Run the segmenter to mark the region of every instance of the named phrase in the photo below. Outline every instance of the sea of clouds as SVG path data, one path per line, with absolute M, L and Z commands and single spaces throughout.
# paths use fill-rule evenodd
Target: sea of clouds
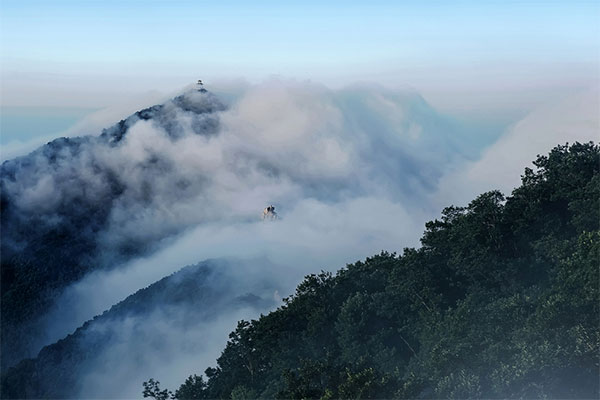
M 503 135 L 473 148 L 472 128 L 436 111 L 415 91 L 398 91 L 367 85 L 332 90 L 318 84 L 273 80 L 256 85 L 248 85 L 220 96 L 188 88 L 179 103 L 167 100 L 159 116 L 147 120 L 136 118 L 127 119 L 127 132 L 117 144 L 97 137 L 85 142 L 76 152 L 66 150 L 58 163 L 39 151 L 30 156 L 32 161 L 18 170 L 18 178 L 4 185 L 25 220 L 30 213 L 43 214 L 48 224 L 62 224 L 64 216 L 55 212 L 62 205 L 76 202 L 92 208 L 107 207 L 107 218 L 93 236 L 105 253 L 129 243 L 147 243 L 151 250 L 142 256 L 90 273 L 64 291 L 48 314 L 43 344 L 50 344 L 129 295 L 186 265 L 210 258 L 262 259 L 270 262 L 246 262 L 227 276 L 236 292 L 244 293 L 268 274 L 274 300 L 289 295 L 305 274 L 338 268 L 384 250 L 400 251 L 405 247 L 418 246 L 425 222 L 436 217 L 445 205 L 463 205 L 479 193 L 498 188 L 508 194 L 519 182 L 519 175 L 531 161 L 561 142 L 598 140 L 598 91 L 592 90 L 551 101 L 505 127 Z M 171 323 L 158 311 L 147 318 L 156 329 L 142 342 L 138 342 L 130 321 L 113 322 L 118 344 L 107 349 L 89 369 L 81 394 L 103 397 L 138 397 L 140 376 L 155 376 L 172 389 L 191 373 L 201 373 L 219 353 L 238 318 L 256 318 L 261 310 L 244 308 L 232 310 L 200 328 Z M 136 370 L 135 381 L 120 393 L 101 383 L 112 381 L 128 370 Z M 154 362 L 118 355 L 141 353 L 144 346 L 162 339 L 173 346 L 161 345 L 152 355 Z M 261 220 L 262 208 L 273 203 L 280 218 L 274 222 Z M 118 182 L 118 197 L 107 175 Z M 230 288 L 222 296 L 235 295 Z

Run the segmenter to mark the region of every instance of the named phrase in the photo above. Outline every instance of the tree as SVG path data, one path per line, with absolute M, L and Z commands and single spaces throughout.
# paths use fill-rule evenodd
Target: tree
M 439 219 L 427 223 L 420 249 L 405 249 L 401 256 L 386 252 L 349 265 L 334 274 L 324 272 L 307 276 L 282 307 L 254 321 L 240 321 L 215 367 L 207 370 L 206 397 L 243 399 L 252 397 L 297 399 L 316 398 L 430 398 L 449 397 L 474 398 L 596 398 L 600 397 L 598 353 L 600 349 L 600 148 L 592 143 L 559 146 L 534 162 L 535 169 L 526 169 L 520 186 L 507 197 L 496 190 L 482 194 L 464 207 L 447 207 Z
M 160 386 L 160 382 L 150 378 L 148 382 L 143 382 L 143 398 L 151 397 L 157 400 L 166 400 L 170 398 L 174 398 L 173 393 L 166 389 L 161 390 Z
M 206 389 L 207 389 L 207 385 L 202 376 L 199 376 L 194 374 L 194 375 L 188 377 L 184 383 L 175 391 L 173 398 L 175 399 L 182 400 L 205 399 L 207 394 Z

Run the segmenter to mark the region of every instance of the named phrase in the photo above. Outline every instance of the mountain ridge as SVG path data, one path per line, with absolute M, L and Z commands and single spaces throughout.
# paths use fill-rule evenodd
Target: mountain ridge
M 212 93 L 192 90 L 165 103 L 139 111 L 102 132 L 99 137 L 89 136 L 56 139 L 27 155 L 3 162 L 0 171 L 2 239 L 2 369 L 15 363 L 20 357 L 30 355 L 38 345 L 32 335 L 21 335 L 23 331 L 35 332 L 44 329 L 36 326 L 37 320 L 50 306 L 57 291 L 82 277 L 88 271 L 113 265 L 148 251 L 156 240 L 123 240 L 120 244 L 104 246 L 100 243 L 102 232 L 107 229 L 111 212 L 130 186 L 120 178 L 118 171 L 103 163 L 99 149 L 118 146 L 138 120 L 151 121 L 175 141 L 184 129 L 178 122 L 177 113 L 189 114 L 192 133 L 200 135 L 215 135 L 218 127 L 218 116 L 214 114 L 227 109 Z M 90 171 L 91 177 L 79 173 L 84 168 Z M 94 178 L 95 187 L 89 185 Z
M 142 342 L 146 344 L 139 352 L 131 350 L 131 354 L 120 354 L 121 363 L 127 363 L 129 358 L 142 357 L 156 339 L 145 337 L 149 334 L 144 326 L 150 324 L 156 314 L 167 320 L 172 327 L 181 326 L 191 329 L 214 321 L 223 313 L 233 313 L 240 308 L 249 308 L 257 312 L 266 311 L 276 303 L 272 298 L 264 297 L 273 292 L 272 283 L 267 278 L 262 286 L 247 287 L 247 292 L 236 293 L 229 282 L 233 270 L 244 268 L 245 261 L 220 259 L 205 261 L 185 267 L 130 295 L 107 310 L 84 323 L 72 333 L 54 343 L 44 347 L 35 358 L 23 360 L 16 365 L 2 372 L 1 398 L 80 398 L 84 378 L 93 372 L 106 354 L 111 352 L 111 348 L 129 337 L 128 329 L 132 329 L 136 339 L 129 345 L 133 347 Z M 203 340 L 198 336 L 197 341 Z

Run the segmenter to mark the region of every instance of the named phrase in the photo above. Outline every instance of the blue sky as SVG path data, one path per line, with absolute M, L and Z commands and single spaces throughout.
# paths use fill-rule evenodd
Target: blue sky
M 112 94 L 148 90 L 172 90 L 198 77 L 210 80 L 241 78 L 259 80 L 274 74 L 297 79 L 310 79 L 334 86 L 360 81 L 371 81 L 389 85 L 408 85 L 424 91 L 472 91 L 484 84 L 496 83 L 497 89 L 537 85 L 581 85 L 597 79 L 599 60 L 599 7 L 596 1 L 537 1 L 523 2 L 499 1 L 425 2 L 421 1 L 389 2 L 379 1 L 361 2 L 339 1 L 322 2 L 244 1 L 5 1 L 1 2 L 2 105 L 46 105 L 51 104 L 103 106 Z M 85 93 L 95 93 L 94 99 L 85 99 Z

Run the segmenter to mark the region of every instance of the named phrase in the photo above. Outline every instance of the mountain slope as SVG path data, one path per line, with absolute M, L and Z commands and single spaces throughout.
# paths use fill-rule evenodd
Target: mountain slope
M 198 354 L 203 347 L 213 345 L 206 337 L 212 333 L 206 330 L 223 316 L 236 315 L 239 310 L 247 309 L 254 313 L 266 310 L 274 305 L 273 295 L 275 284 L 267 276 L 258 284 L 241 285 L 231 277 L 237 271 L 249 268 L 249 261 L 231 260 L 209 260 L 183 269 L 133 294 L 114 306 L 109 310 L 87 322 L 72 334 L 54 344 L 44 347 L 36 358 L 23 361 L 2 373 L 1 398 L 82 398 L 81 390 L 94 390 L 93 394 L 87 392 L 84 397 L 123 397 L 123 392 L 132 381 L 137 389 L 136 377 L 152 362 L 154 356 L 175 349 L 174 342 L 185 348 L 184 353 Z M 97 385 L 96 380 L 105 373 L 111 376 L 112 385 Z M 267 262 L 256 260 L 252 262 Z
M 425 198 L 432 193 L 444 169 L 475 150 L 458 134 L 458 126 L 432 108 L 416 92 L 401 93 L 367 85 L 337 92 L 309 83 L 269 82 L 249 88 L 228 109 L 210 92 L 191 90 L 169 101 L 138 112 L 95 137 L 59 138 L 29 155 L 5 162 L 0 169 L 2 305 L 1 314 L 2 334 L 1 366 L 3 370 L 24 358 L 34 357 L 43 346 L 55 342 L 86 320 L 137 289 L 180 266 L 203 258 L 265 253 L 305 274 L 313 263 L 329 262 L 336 265 L 416 239 L 412 226 L 432 213 Z M 183 236 L 194 242 L 189 260 L 152 271 L 144 256 L 169 248 Z M 99 306 L 93 299 L 100 291 L 83 292 L 78 290 L 106 275 L 118 276 L 133 264 L 140 268 L 121 289 Z M 266 204 L 277 204 L 283 218 L 277 229 L 261 227 L 258 215 Z M 352 253 L 347 253 L 348 243 L 353 243 Z
M 179 231 L 173 227 L 149 236 L 135 234 L 109 235 L 115 212 L 131 203 L 145 202 L 144 196 L 151 196 L 152 185 L 144 180 L 138 182 L 123 175 L 123 163 L 113 162 L 118 155 L 116 147 L 129 138 L 129 129 L 141 121 L 148 122 L 174 140 L 181 136 L 183 131 L 190 131 L 197 135 L 208 137 L 216 133 L 219 123 L 218 112 L 226 108 L 209 92 L 190 91 L 166 103 L 140 111 L 106 130 L 98 137 L 59 138 L 28 155 L 4 162 L 0 170 L 2 246 L 1 250 L 2 292 L 2 368 L 12 365 L 22 358 L 34 355 L 43 343 L 43 337 L 31 333 L 43 331 L 45 327 L 36 325 L 62 288 L 79 279 L 91 270 L 108 267 L 145 252 L 158 240 Z M 142 169 L 148 175 L 169 173 L 170 177 L 177 178 L 177 173 L 169 160 L 156 153 L 153 159 L 135 161 L 130 164 L 132 169 Z M 174 180 L 171 192 L 174 196 L 186 197 L 188 188 Z
M 138 112 L 106 130 L 97 137 L 60 138 L 28 155 L 3 163 L 0 172 L 2 307 L 2 349 L 0 367 L 5 368 L 25 357 L 34 357 L 39 349 L 79 325 L 81 319 L 47 329 L 45 318 L 67 287 L 102 269 L 120 269 L 126 262 L 153 251 L 191 227 L 254 221 L 266 204 L 285 204 L 286 209 L 304 214 L 314 210 L 348 220 L 342 213 L 361 214 L 356 208 L 384 209 L 425 208 L 423 200 L 448 163 L 461 159 L 465 146 L 456 135 L 456 127 L 413 92 L 402 94 L 376 87 L 360 87 L 350 90 L 331 91 L 317 85 L 272 82 L 248 89 L 229 109 L 207 90 L 189 91 L 169 101 Z M 373 235 L 383 235 L 376 219 L 371 220 Z M 356 226 L 367 223 L 357 218 Z
M 592 143 L 560 146 L 535 161 L 536 170 L 526 168 L 521 185 L 506 199 L 498 191 L 482 194 L 465 207 L 447 207 L 441 219 L 427 223 L 420 249 L 405 249 L 401 256 L 385 253 L 348 266 L 334 274 L 309 275 L 279 309 L 254 321 L 240 321 L 214 368 L 206 369 L 206 380 L 191 376 L 175 393 L 178 398 L 592 398 L 600 396 L 598 380 L 600 341 L 600 274 L 600 148 Z M 144 396 L 160 397 L 160 386 L 150 381 Z

